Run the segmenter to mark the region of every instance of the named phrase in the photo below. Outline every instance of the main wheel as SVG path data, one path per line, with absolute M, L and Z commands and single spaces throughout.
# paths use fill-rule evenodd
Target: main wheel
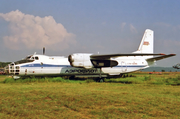
M 98 81 L 100 82 L 104 82 L 104 79 L 102 78 Z
M 104 79 L 102 78 L 98 78 L 97 77 L 96 82 L 104 82 Z

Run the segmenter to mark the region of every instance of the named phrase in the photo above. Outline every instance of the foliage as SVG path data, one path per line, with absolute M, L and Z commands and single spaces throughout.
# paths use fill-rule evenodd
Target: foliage
M 87 78 L 86 83 L 91 83 L 96 81 L 92 79 L 88 79 Z
M 163 76 L 150 74 L 144 74 L 144 72 L 142 77 L 140 74 L 135 75 L 133 74 L 128 75 L 132 77 L 118 78 L 105 79 L 105 82 L 114 83 L 132 84 L 148 84 L 165 85 L 180 85 L 180 75 L 174 75 L 173 77 L 170 75 L 166 73 L 163 74 L 165 75 Z M 71 80 L 60 77 L 49 78 L 49 77 L 40 78 L 30 77 L 32 78 L 18 79 L 16 80 L 12 78 L 8 77 L 2 82 L 5 83 L 23 83 L 40 82 L 63 82 L 80 83 L 89 83 L 96 82 L 96 81 L 92 79 L 80 80 L 76 79 L 72 80 L 71 78 Z M 164 77 L 166 75 L 168 76 Z
M 2 68 L 11 63 L 9 62 L 0 62 L 0 68 Z
M 39 78 L 31 77 L 33 78 L 20 79 L 16 79 L 16 80 L 12 78 L 7 78 L 2 82 L 5 83 L 25 83 L 40 82 L 69 82 L 69 80 L 61 78 L 62 77 L 48 78 Z
M 167 85 L 180 85 L 180 76 L 175 77 L 177 78 L 171 78 L 171 77 L 164 80 L 165 81 Z

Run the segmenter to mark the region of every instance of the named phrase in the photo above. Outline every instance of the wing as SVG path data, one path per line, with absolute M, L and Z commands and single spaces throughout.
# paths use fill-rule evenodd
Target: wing
M 97 55 L 91 55 L 90 57 L 91 61 L 94 66 L 94 67 L 98 68 L 99 67 L 113 67 L 118 65 L 118 62 L 114 60 L 109 59 L 114 57 L 132 56 L 146 56 L 161 55 L 166 55 L 161 53 L 157 54 L 143 53 L 132 53 L 130 54 L 111 54 Z
M 157 54 L 145 53 L 132 53 L 130 54 L 111 54 L 97 55 L 91 55 L 90 58 L 93 59 L 100 59 L 98 60 L 103 59 L 109 59 L 113 57 L 117 57 L 130 56 L 147 56 L 160 55 L 166 55 L 161 53 Z
M 158 56 L 160 57 L 155 57 L 147 59 L 146 59 L 148 62 L 161 60 L 162 59 L 174 56 L 177 54 L 167 54 L 169 55 Z

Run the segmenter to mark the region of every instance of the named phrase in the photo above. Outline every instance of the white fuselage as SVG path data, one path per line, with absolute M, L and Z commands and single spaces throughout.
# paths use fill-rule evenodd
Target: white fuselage
M 63 57 L 39 55 L 32 55 L 30 58 L 25 60 L 26 61 L 20 61 L 12 63 L 5 67 L 5 69 L 6 73 L 14 75 L 23 76 L 33 76 L 31 75 L 38 76 L 46 76 L 44 75 L 51 76 L 91 76 L 91 77 L 95 76 L 99 76 L 100 72 L 100 68 L 80 68 L 72 67 L 69 62 L 68 59 L 68 58 Z M 112 58 L 112 60 L 114 60 L 118 62 L 118 65 L 114 67 L 112 67 L 102 68 L 102 76 L 107 77 L 110 75 L 119 75 L 122 73 L 126 73 L 135 71 L 149 67 L 148 66 L 148 64 L 144 58 L 140 56 L 130 56 L 126 57 L 122 57 Z

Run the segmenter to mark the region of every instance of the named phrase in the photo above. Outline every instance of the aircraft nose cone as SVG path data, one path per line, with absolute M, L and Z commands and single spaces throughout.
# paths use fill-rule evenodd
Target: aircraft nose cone
M 14 64 L 14 63 L 10 63 L 12 64 L 8 64 L 5 68 L 4 66 L 4 72 L 7 74 L 15 75 L 19 75 L 20 71 L 20 66 Z

